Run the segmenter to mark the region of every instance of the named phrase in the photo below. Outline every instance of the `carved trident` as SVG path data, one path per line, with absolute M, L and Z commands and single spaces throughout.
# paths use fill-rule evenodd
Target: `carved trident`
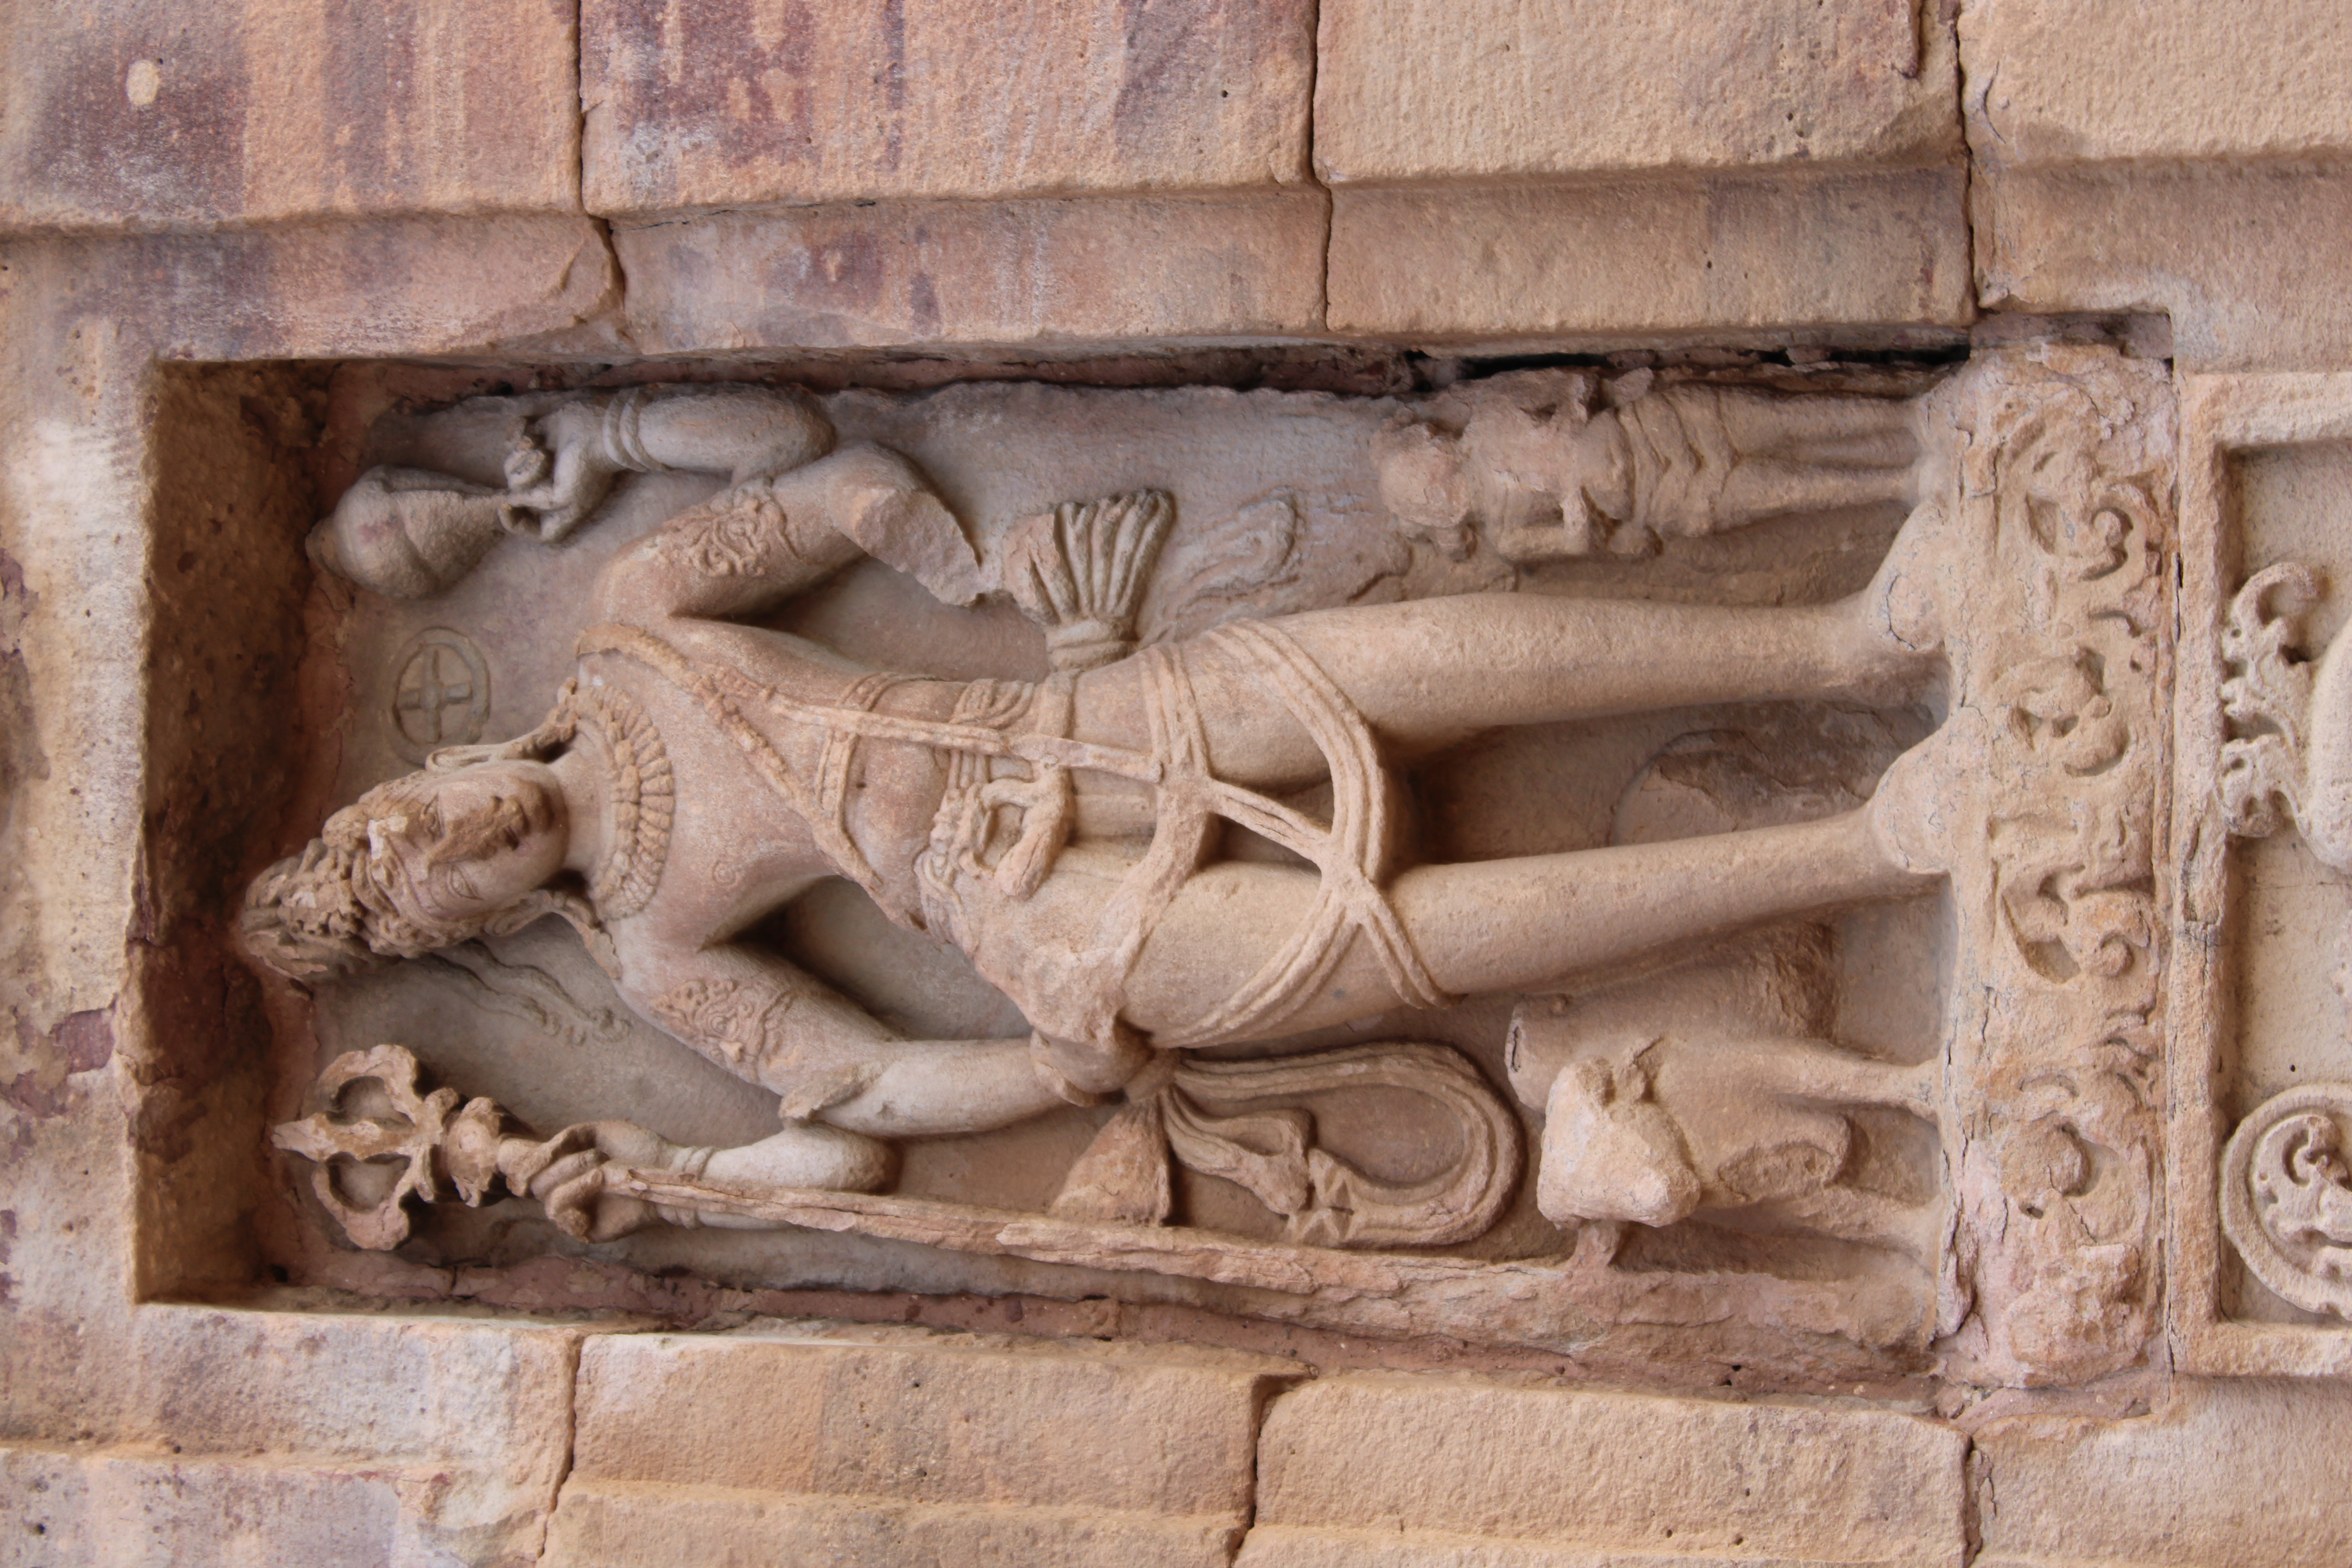
M 418 1061 L 404 1046 L 384 1043 L 366 1051 L 344 1053 L 320 1076 L 315 1088 L 326 1109 L 304 1120 L 278 1124 L 270 1134 L 275 1146 L 313 1161 L 312 1189 L 356 1246 L 387 1251 L 407 1238 L 412 1220 L 404 1201 L 413 1192 L 430 1204 L 453 1197 L 477 1207 L 517 1158 L 538 1147 L 531 1140 L 508 1137 L 509 1123 L 504 1110 L 488 1098 L 476 1098 L 460 1106 L 458 1091 L 445 1087 L 425 1096 L 417 1092 Z M 400 1163 L 400 1174 L 384 1195 L 370 1206 L 356 1205 L 345 1197 L 336 1173 L 339 1164 Z M 388 1116 L 347 1115 L 341 1107 L 344 1093 L 352 1084 L 371 1079 L 382 1084 L 394 1112 Z

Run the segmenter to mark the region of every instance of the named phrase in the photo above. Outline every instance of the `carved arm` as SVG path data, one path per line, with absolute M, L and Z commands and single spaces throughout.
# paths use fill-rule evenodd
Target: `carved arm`
M 730 618 L 759 614 L 867 554 L 914 576 L 945 604 L 968 605 L 982 591 L 981 567 L 957 521 L 907 459 L 878 447 L 858 444 L 782 476 L 749 479 L 677 517 L 606 566 L 594 593 L 598 617 L 650 626 L 668 617 Z
M 788 472 L 824 455 L 834 447 L 834 430 L 806 396 L 765 387 L 643 387 L 569 401 L 519 431 L 506 466 L 510 527 L 521 523 L 546 542 L 562 540 L 600 503 L 621 473 L 674 470 L 727 474 L 734 483 Z
M 832 990 L 784 961 L 739 946 L 719 945 L 688 953 L 625 957 L 625 993 L 645 1016 L 715 1063 L 783 1097 L 780 1111 L 788 1122 L 819 1121 L 875 1137 L 899 1138 L 991 1131 L 1064 1104 L 1066 1094 L 1033 1064 L 1030 1039 L 908 1041 Z

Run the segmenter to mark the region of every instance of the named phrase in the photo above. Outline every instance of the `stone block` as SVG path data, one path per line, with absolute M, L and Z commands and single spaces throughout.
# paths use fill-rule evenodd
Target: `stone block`
M 0 1568 L 54 1568 L 66 1564 L 107 1564 L 110 1568 L 236 1568 L 254 1563 L 299 1563 L 307 1568 L 375 1568 L 455 1564 L 512 1568 L 537 1562 L 545 1530 L 544 1508 L 479 1517 L 452 1515 L 446 1505 L 466 1485 L 446 1468 L 361 1467 L 283 1458 L 225 1460 L 184 1457 L 169 1450 L 115 1446 L 99 1449 L 21 1446 L 0 1447 Z
M 1334 331 L 1433 339 L 1585 336 L 1627 340 L 1641 334 L 1860 324 L 1958 326 L 1970 319 L 1970 284 L 1960 176 L 1948 170 L 1783 176 L 1752 175 L 1633 183 L 1336 191 L 1329 252 L 1328 318 Z
M 2034 1568 L 2045 1564 L 2130 1564 L 2134 1568 L 2202 1568 L 2210 1564 L 2261 1563 L 2271 1568 L 2330 1568 L 2352 1560 L 2352 1510 L 2342 1434 L 2352 1416 L 2352 1389 L 2324 1382 L 2181 1380 L 2173 1407 L 2146 1418 L 2107 1422 L 2038 1415 L 1993 1423 L 1977 1434 L 1974 1467 L 1983 1546 L 1977 1568 Z
M 1781 0 L 1727 7 L 1680 0 L 1611 0 L 1571 6 L 1529 6 L 1517 0 L 1326 0 L 1320 10 L 1314 153 L 1318 172 L 1330 182 L 1428 180 L 1789 164 L 1914 164 L 1948 161 L 1959 148 L 1952 43 L 1926 5 Z
M 515 1486 L 551 1485 L 562 1469 L 577 1334 L 572 1331 L 374 1315 L 272 1312 L 150 1305 L 135 1316 L 140 1398 L 125 1436 L 204 1454 L 284 1452 L 381 1463 L 461 1463 L 472 1482 L 503 1476 Z
M 1243 1529 L 1235 1516 L 1178 1517 L 1083 1509 L 901 1505 L 882 1500 L 776 1497 L 716 1488 L 665 1487 L 574 1481 L 567 1487 L 548 1541 L 547 1568 L 671 1568 L 677 1563 L 824 1563 L 889 1564 L 1015 1563 L 1027 1568 L 1226 1568 Z
M 312 217 L 578 210 L 574 7 L 565 0 L 427 0 L 396 5 L 352 5 L 339 0 L 138 0 L 100 7 L 33 0 L 11 17 L 0 72 L 0 226 L 69 230 L 209 226 Z
M 1028 0 L 991 9 L 982 26 L 969 7 L 944 0 L 800 6 L 772 0 L 590 0 L 582 14 L 584 187 L 590 210 L 618 216 L 671 210 L 898 197 L 977 197 L 1052 193 L 1264 187 L 1304 179 L 1314 7 L 1304 0 L 1244 6 L 1182 5 L 1143 8 L 1100 0 Z
M 1964 1560 L 1962 1467 L 1967 1443 L 1958 1432 L 1905 1415 L 1856 1409 L 1774 1406 L 1368 1374 L 1328 1378 L 1280 1396 L 1270 1408 L 1261 1438 L 1256 1527 L 1239 1561 L 1244 1564 L 1493 1563 L 1498 1564 L 1701 1558 L 1957 1565 Z
M 148 1305 L 133 1311 L 128 1336 L 65 1369 L 79 1396 L 78 1407 L 47 1414 L 70 1436 L 97 1426 L 100 1446 L 30 1442 L 0 1451 L 0 1563 L 228 1564 L 261 1561 L 323 1564 L 530 1562 L 537 1552 L 565 1464 L 577 1334 L 569 1331 L 357 1314 L 296 1314 Z M 0 1374 L 12 1427 L 43 1415 Z
M 711 217 L 616 231 L 613 242 L 628 278 L 627 330 L 646 353 L 876 346 L 935 342 L 1003 343 L 1172 337 L 1257 338 L 1313 331 L 1320 328 L 1326 205 L 1319 192 L 1209 198 L 1109 198 L 981 203 L 895 203 Z
M 2169 0 L 2151 5 L 2117 5 L 2111 0 L 1967 0 L 1958 18 L 1970 139 L 1979 158 L 2010 168 L 2067 166 L 2103 161 L 2187 159 L 2307 158 L 2352 150 L 2352 97 L 2343 90 L 2342 62 L 2352 50 L 2352 12 L 2328 0 L 2298 0 L 2252 12 L 2228 0 Z
M 444 353 L 528 340 L 541 343 L 590 323 L 616 301 L 619 280 L 601 231 L 585 218 L 548 216 L 472 220 L 447 218 L 388 219 L 200 235 L 151 235 L 120 239 L 67 238 L 23 243 L 8 258 L 16 287 L 44 293 L 31 335 L 58 349 L 93 318 L 106 322 L 109 338 L 160 358 L 226 360 Z
M 583 1348 L 571 1483 L 728 1489 L 740 1495 L 873 1497 L 896 1506 L 981 1505 L 1239 1520 L 1249 1506 L 1255 1420 L 1268 1373 L 1255 1358 L 966 1346 L 912 1335 L 871 1337 L 865 1342 L 795 1338 L 654 1335 L 601 1338 Z
M 1986 310 L 2035 312 L 2168 312 L 2178 363 L 2192 369 L 2324 369 L 2352 365 L 2352 295 L 2336 259 L 2352 216 L 2352 175 L 2334 169 L 2270 164 L 2238 167 L 2136 165 L 1992 171 L 1978 181 L 1973 195 L 1979 297 Z

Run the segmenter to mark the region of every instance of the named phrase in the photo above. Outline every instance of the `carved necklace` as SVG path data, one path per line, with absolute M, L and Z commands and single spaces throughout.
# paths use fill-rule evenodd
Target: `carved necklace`
M 666 862 L 674 815 L 674 781 L 670 761 L 652 720 L 634 700 L 616 689 L 574 685 L 568 697 L 574 722 L 592 724 L 608 756 L 609 840 L 589 882 L 589 898 L 600 916 L 607 920 L 632 915 L 644 908 L 656 891 Z

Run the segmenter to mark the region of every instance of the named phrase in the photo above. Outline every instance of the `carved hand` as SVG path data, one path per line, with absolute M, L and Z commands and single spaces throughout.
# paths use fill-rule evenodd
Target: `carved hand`
M 647 1200 L 605 1192 L 608 1173 L 625 1170 L 675 1171 L 694 1151 L 673 1143 L 635 1124 L 617 1121 L 574 1124 L 512 1162 L 502 1161 L 509 1187 L 537 1199 L 558 1226 L 577 1239 L 600 1242 L 615 1239 L 666 1217 Z
M 574 403 L 559 406 L 518 435 L 507 462 L 508 489 L 506 519 L 509 527 L 551 543 L 562 540 L 604 500 L 619 468 L 605 453 L 601 435 L 602 418 L 594 404 Z

